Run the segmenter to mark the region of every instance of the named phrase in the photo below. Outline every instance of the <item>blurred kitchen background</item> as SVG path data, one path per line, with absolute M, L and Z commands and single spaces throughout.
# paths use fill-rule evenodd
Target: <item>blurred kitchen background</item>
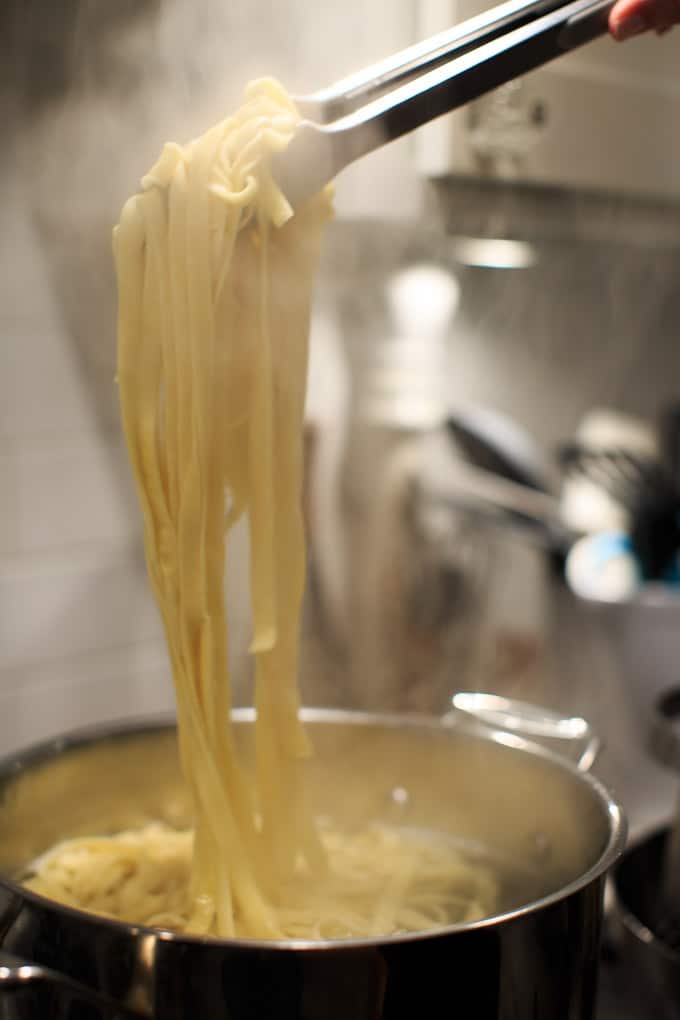
M 595 492 L 581 460 L 567 477 L 557 454 L 565 442 L 624 448 L 654 460 L 659 454 L 658 421 L 680 398 L 680 31 L 619 46 L 607 38 L 373 155 L 339 177 L 336 221 L 328 232 L 313 319 L 306 500 L 310 535 L 310 575 L 304 634 L 303 686 L 306 701 L 444 713 L 455 689 L 484 689 L 586 715 L 605 736 L 602 772 L 620 788 L 637 826 L 666 810 L 673 781 L 647 759 L 640 707 L 675 682 L 680 649 L 680 597 L 669 583 L 637 586 L 636 563 L 624 541 L 606 578 L 586 546 L 567 585 L 563 560 L 576 534 L 628 531 L 629 511 Z M 173 701 L 161 629 L 146 584 L 138 513 L 119 426 L 115 380 L 115 291 L 109 236 L 122 204 L 167 139 L 188 139 L 232 109 L 249 77 L 274 74 L 294 93 L 307 93 L 477 11 L 472 0 L 360 0 L 312 5 L 304 0 L 61 0 L 5 0 L 0 13 L 0 107 L 5 139 L 0 158 L 0 752 L 98 720 L 171 710 Z M 245 536 L 235 536 L 236 571 L 230 580 L 238 699 L 248 701 Z

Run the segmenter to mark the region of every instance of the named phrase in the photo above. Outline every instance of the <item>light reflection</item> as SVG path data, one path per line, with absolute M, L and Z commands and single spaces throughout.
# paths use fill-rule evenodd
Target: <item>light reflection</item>
M 526 242 L 499 238 L 480 238 L 459 236 L 452 240 L 453 254 L 460 263 L 474 267 L 500 269 L 525 269 L 534 266 L 538 260 L 537 252 L 534 246 Z

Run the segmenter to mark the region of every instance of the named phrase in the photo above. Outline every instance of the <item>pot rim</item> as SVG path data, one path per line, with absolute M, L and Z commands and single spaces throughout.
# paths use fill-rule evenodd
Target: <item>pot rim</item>
M 391 728 L 437 730 L 454 729 L 476 738 L 503 745 L 548 761 L 590 788 L 603 806 L 609 823 L 609 834 L 606 845 L 596 862 L 586 871 L 554 892 L 516 908 L 472 922 L 460 923 L 419 931 L 372 937 L 318 940 L 306 939 L 271 940 L 194 935 L 129 923 L 63 904 L 34 892 L 0 874 L 0 885 L 13 893 L 57 914 L 63 913 L 98 929 L 102 927 L 132 936 L 151 935 L 162 941 L 276 952 L 343 950 L 347 951 L 422 940 L 492 928 L 499 924 L 513 921 L 552 905 L 578 892 L 610 870 L 622 854 L 627 835 L 627 823 L 622 809 L 602 782 L 590 773 L 579 770 L 576 764 L 549 749 L 513 734 L 479 725 L 463 719 L 452 720 L 423 715 L 382 713 L 304 706 L 300 711 L 301 720 L 311 723 L 351 723 L 355 725 L 378 725 Z M 86 747 L 107 739 L 121 738 L 177 728 L 174 714 L 164 714 L 115 720 L 79 728 L 32 745 L 0 758 L 0 781 L 15 778 L 26 769 L 72 750 Z M 254 722 L 256 715 L 253 707 L 232 708 L 231 717 L 236 722 Z

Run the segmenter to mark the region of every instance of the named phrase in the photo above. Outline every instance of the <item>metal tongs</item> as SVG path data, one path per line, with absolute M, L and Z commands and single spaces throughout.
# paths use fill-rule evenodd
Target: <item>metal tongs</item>
M 605 33 L 613 0 L 577 0 L 567 3 L 556 0 L 510 0 L 311 95 L 294 99 L 304 119 L 287 151 L 275 157 L 274 175 L 293 206 L 334 178 L 344 167 L 379 147 Z

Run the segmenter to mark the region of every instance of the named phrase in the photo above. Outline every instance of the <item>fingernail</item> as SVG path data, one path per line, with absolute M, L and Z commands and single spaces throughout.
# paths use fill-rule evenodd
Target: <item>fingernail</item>
M 648 27 L 644 18 L 641 15 L 637 14 L 616 22 L 612 26 L 612 31 L 614 36 L 617 41 L 624 41 L 645 31 Z

